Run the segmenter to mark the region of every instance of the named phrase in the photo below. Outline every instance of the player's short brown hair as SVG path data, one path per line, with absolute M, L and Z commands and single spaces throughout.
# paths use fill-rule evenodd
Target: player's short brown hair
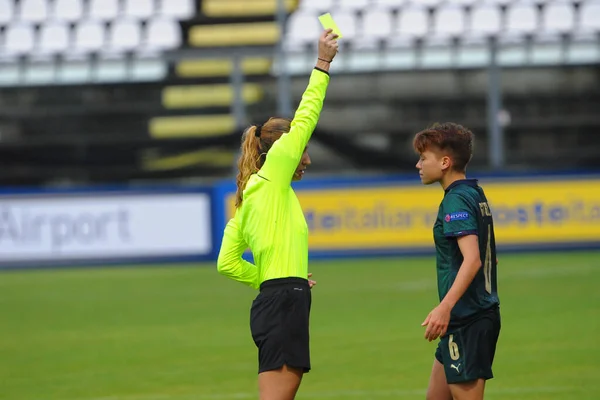
M 464 172 L 472 156 L 474 135 L 470 130 L 458 124 L 450 122 L 444 123 L 436 123 L 416 134 L 413 143 L 414 149 L 420 154 L 428 150 L 439 150 L 443 152 L 447 152 L 453 161 L 453 168 L 458 171 Z

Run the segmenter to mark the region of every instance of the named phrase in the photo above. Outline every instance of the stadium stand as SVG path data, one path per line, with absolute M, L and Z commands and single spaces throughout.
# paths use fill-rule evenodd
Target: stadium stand
M 256 104 L 264 97 L 259 81 L 269 74 L 272 62 L 271 53 L 280 36 L 274 15 L 277 10 L 277 0 L 244 1 L 146 0 L 0 0 L 0 112 L 0 155 L 8 168 L 0 173 L 0 181 L 15 185 L 66 182 L 109 182 L 184 176 L 217 177 L 230 172 L 243 123 L 234 114 L 236 91 L 230 80 L 235 65 L 228 49 L 243 47 L 251 53 L 254 46 L 260 46 L 264 55 L 243 57 L 240 66 L 245 82 L 240 90 L 244 107 Z M 295 1 L 287 1 L 288 12 L 294 9 Z M 209 51 L 215 56 L 205 57 Z
M 600 18 L 597 0 L 575 2 L 564 0 L 512 0 L 508 1 L 494 0 L 471 1 L 467 0 L 439 0 L 404 1 L 380 0 L 371 2 L 360 0 L 327 1 L 304 1 L 298 11 L 291 16 L 285 37 L 286 49 L 299 53 L 288 57 L 287 69 L 293 74 L 303 74 L 311 60 L 300 50 L 315 45 L 311 40 L 321 27 L 315 22 L 317 15 L 329 8 L 344 35 L 344 47 L 357 49 L 368 48 L 381 50 L 346 59 L 338 70 L 353 72 L 412 69 L 417 68 L 486 67 L 488 60 L 475 52 L 464 50 L 472 48 L 474 44 L 485 44 L 491 37 L 506 45 L 522 45 L 542 50 L 528 58 L 524 52 L 515 60 L 512 49 L 506 48 L 501 51 L 501 59 L 506 53 L 510 63 L 538 65 L 558 62 L 568 64 L 597 63 L 600 59 L 598 52 L 598 34 L 600 30 Z M 439 56 L 444 46 L 454 44 L 450 57 Z M 548 52 L 555 54 L 548 60 Z
M 506 133 L 507 161 L 512 166 L 551 167 L 557 158 L 579 166 L 597 166 L 600 140 L 586 134 L 600 126 L 597 110 L 600 106 L 600 0 L 285 0 L 287 20 L 284 32 L 277 23 L 278 0 L 0 0 L 0 154 L 7 168 L 0 172 L 0 183 L 15 185 L 70 182 L 108 182 L 184 178 L 212 179 L 230 175 L 243 126 L 276 113 L 277 79 L 283 67 L 292 77 L 292 104 L 298 101 L 314 59 L 315 39 L 321 28 L 316 16 L 330 10 L 344 35 L 333 70 L 336 75 L 312 148 L 315 171 L 339 171 L 354 168 L 397 171 L 412 168 L 414 156 L 410 152 L 410 136 L 417 130 L 437 120 L 458 120 L 480 133 L 480 146 L 487 146 L 487 70 L 493 53 L 502 69 L 503 119 Z M 483 151 L 473 165 L 482 169 L 489 163 Z M 280 42 L 287 53 L 284 62 L 274 55 Z M 583 152 L 580 143 L 589 144 Z
M 600 2 L 596 0 L 425 0 L 421 1 L 385 0 L 363 1 L 330 0 L 326 1 L 304 1 L 290 17 L 284 40 L 287 52 L 285 67 L 299 85 L 313 61 L 314 37 L 320 29 L 315 17 L 325 11 L 331 11 L 343 34 L 340 53 L 332 70 L 337 76 L 319 126 L 321 141 L 335 151 L 342 143 L 354 166 L 366 169 L 408 170 L 414 166 L 409 141 L 414 132 L 435 121 L 455 120 L 473 128 L 479 135 L 478 145 L 485 148 L 487 144 L 487 122 L 488 70 L 493 55 L 502 70 L 503 111 L 499 117 L 505 129 L 506 161 L 510 167 L 545 168 L 600 166 L 594 154 L 600 149 L 600 138 L 585 133 L 599 128 L 600 121 L 591 110 L 600 106 L 600 83 L 597 73 L 600 62 Z M 490 160 L 480 151 L 473 167 L 486 169 Z M 581 143 L 588 143 L 587 150 L 581 150 Z

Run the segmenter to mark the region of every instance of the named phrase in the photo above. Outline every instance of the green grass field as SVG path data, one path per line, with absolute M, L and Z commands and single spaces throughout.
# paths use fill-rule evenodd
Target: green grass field
M 256 292 L 217 274 L 215 267 L 199 268 L 194 266 L 27 271 L 0 273 L 0 400 L 187 400 L 256 398 L 256 351 L 249 332 L 249 306 Z M 310 268 L 319 284 L 313 291 L 313 310 L 311 323 L 313 371 L 306 376 L 297 399 L 423 399 L 436 344 L 425 342 L 420 324 L 436 302 L 435 273 L 432 257 L 414 258 L 313 262 Z M 500 258 L 499 279 L 503 325 L 494 368 L 496 377 L 488 383 L 487 399 L 551 400 L 566 399 L 600 399 L 600 252 L 505 255 Z

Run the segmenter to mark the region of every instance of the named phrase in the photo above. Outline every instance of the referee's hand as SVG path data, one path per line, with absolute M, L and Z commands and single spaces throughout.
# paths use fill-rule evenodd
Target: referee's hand
M 318 57 L 330 63 L 338 52 L 338 46 L 339 46 L 337 41 L 338 35 L 334 33 L 332 29 L 328 29 L 324 31 L 320 37 L 318 47 Z
M 317 282 L 313 280 L 310 279 L 308 280 L 310 289 L 311 289 L 315 286 Z M 308 278 L 312 277 L 312 273 L 308 273 Z

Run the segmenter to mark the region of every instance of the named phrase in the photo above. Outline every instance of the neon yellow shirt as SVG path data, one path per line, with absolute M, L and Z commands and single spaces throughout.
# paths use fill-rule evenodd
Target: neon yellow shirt
M 292 121 L 289 133 L 283 134 L 273 145 L 267 154 L 265 162 L 261 170 L 251 176 L 243 192 L 243 202 L 226 225 L 217 263 L 219 273 L 257 289 L 263 281 L 276 278 L 293 277 L 307 278 L 308 270 L 308 227 L 298 199 L 291 186 L 292 177 L 298 166 L 305 148 L 317 124 L 329 82 L 329 75 L 315 68 L 311 74 L 308 85 Z M 247 248 L 251 248 L 255 264 L 246 261 L 241 257 Z

